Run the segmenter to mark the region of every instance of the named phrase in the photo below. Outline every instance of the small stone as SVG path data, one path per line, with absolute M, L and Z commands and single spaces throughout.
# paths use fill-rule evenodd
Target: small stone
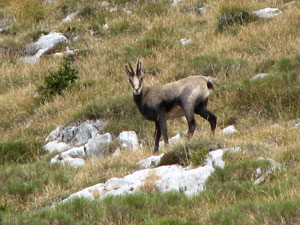
M 260 79 L 271 76 L 274 74 L 265 73 L 261 73 L 259 74 L 258 74 L 251 78 L 251 80 Z
M 107 7 L 111 4 L 109 2 L 105 1 L 104 0 L 101 4 L 102 7 Z
M 62 126 L 57 126 L 55 130 L 51 131 L 51 133 L 46 137 L 45 142 L 48 142 L 57 140 L 57 139 L 59 135 L 59 134 L 63 128 Z
M 180 134 L 178 134 L 174 136 L 169 139 L 169 144 L 173 144 L 179 141 L 180 139 L 181 141 L 181 137 Z M 163 147 L 165 145 L 164 142 L 165 141 L 160 141 L 159 143 L 159 147 Z
M 273 18 L 273 17 L 281 15 L 283 13 L 277 8 L 264 8 L 266 9 L 257 10 L 259 11 L 254 11 L 253 14 L 261 18 Z
M 71 14 L 66 17 L 62 20 L 62 23 L 67 23 L 72 21 L 78 14 L 78 12 L 75 12 Z
M 107 144 L 111 143 L 112 139 L 111 135 L 108 133 L 102 135 L 98 134 L 94 137 L 88 140 L 88 142 L 85 146 L 85 150 L 87 158 L 88 157 L 93 157 L 95 156 L 100 157 L 105 155 L 106 153 L 107 155 L 106 148 Z
M 225 128 L 221 131 L 221 134 L 226 135 L 237 133 L 238 133 L 238 132 L 233 125 L 231 125 Z
M 107 30 L 108 28 L 108 24 L 104 24 L 106 25 L 103 25 L 103 30 Z
M 48 153 L 57 152 L 62 152 L 68 150 L 72 148 L 73 147 L 63 142 L 60 142 L 56 140 L 57 141 L 53 141 L 48 143 L 43 147 L 45 151 L 50 152 Z
M 121 147 L 125 149 L 136 150 L 139 148 L 138 139 L 138 138 L 135 132 L 133 131 L 124 131 L 119 134 L 118 138 L 117 138 L 121 145 Z
M 184 46 L 190 44 L 192 41 L 190 39 L 186 38 L 181 38 L 183 39 L 180 39 L 181 44 Z

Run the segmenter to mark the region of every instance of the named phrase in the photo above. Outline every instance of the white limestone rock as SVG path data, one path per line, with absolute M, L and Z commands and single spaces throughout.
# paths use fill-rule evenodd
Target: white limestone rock
M 229 126 L 224 128 L 221 132 L 221 134 L 226 135 L 228 135 L 238 133 L 238 132 L 233 125 L 231 125 Z
M 63 20 L 62 18 L 62 23 L 66 23 L 70 22 L 75 19 L 75 18 L 78 14 L 80 12 L 76 12 L 72 13 L 64 18 Z
M 170 5 L 173 7 L 178 6 L 176 5 L 184 0 L 173 0 L 172 4 Z
M 47 151 L 49 153 L 56 152 L 60 152 L 58 153 L 66 151 L 72 148 L 73 147 L 68 144 L 64 142 L 60 142 L 56 140 L 54 141 L 52 141 L 48 143 L 43 147 L 45 151 Z
M 190 44 L 192 41 L 190 39 L 186 38 L 182 38 L 181 40 L 180 38 L 180 43 L 184 46 Z
M 68 143 L 73 146 L 81 146 L 86 144 L 90 139 L 95 137 L 98 133 L 99 134 L 103 133 L 105 128 L 107 124 L 105 121 L 101 120 L 97 120 L 95 121 L 91 120 L 87 120 L 79 125 L 71 125 L 64 128 L 60 133 L 58 139 L 59 141 Z
M 161 154 L 157 156 L 151 156 L 145 159 L 138 162 L 137 164 L 141 169 L 157 167 L 160 162 L 161 159 L 164 155 L 164 153 Z
M 59 135 L 59 134 L 63 128 L 63 126 L 57 126 L 55 130 L 51 131 L 51 133 L 46 137 L 45 142 L 49 142 L 52 141 L 57 140 L 57 139 Z
M 282 170 L 283 168 L 283 166 L 279 163 L 273 160 L 274 159 L 260 157 L 260 158 L 257 159 L 260 160 L 267 161 L 271 164 L 271 168 L 263 173 L 262 174 L 261 168 L 257 168 L 256 172 L 258 177 L 253 183 L 256 185 L 263 183 L 268 176 L 272 173 L 277 170 Z
M 181 138 L 180 134 L 178 134 L 174 136 L 169 139 L 169 144 L 172 145 L 170 144 L 175 144 L 177 142 L 181 140 Z M 164 142 L 165 141 L 160 141 L 159 143 L 159 147 L 163 147 L 165 145 Z
M 78 54 L 79 50 L 80 49 L 70 50 L 69 47 L 66 47 L 66 51 L 64 52 L 58 52 L 53 55 L 56 57 L 62 58 L 65 57 L 70 58 L 74 57 Z
M 60 159 L 58 155 L 53 158 L 52 158 L 50 162 L 53 163 L 60 163 L 71 166 L 71 167 L 78 168 L 83 167 L 85 165 L 85 161 L 83 159 L 79 158 L 65 157 L 67 158 Z
M 259 74 L 258 74 L 251 78 L 251 80 L 261 79 L 267 77 L 271 76 L 274 74 L 265 73 L 261 73 Z
M 205 166 L 202 166 L 194 168 L 190 166 L 185 169 L 178 165 L 162 166 L 155 168 L 147 168 L 135 172 L 122 178 L 112 178 L 105 182 L 84 189 L 78 192 L 73 194 L 63 201 L 64 202 L 76 197 L 83 197 L 91 199 L 102 199 L 111 195 L 123 195 L 138 192 L 143 185 L 147 185 L 146 183 L 149 179 L 153 179 L 155 191 L 156 190 L 160 192 L 175 191 L 179 191 L 184 193 L 189 196 L 192 196 L 199 192 L 204 190 L 206 181 L 210 175 L 215 171 L 214 167 L 217 166 L 223 167 L 225 163 L 222 159 L 224 152 L 229 151 L 236 153 L 241 151 L 240 147 L 235 148 L 221 149 L 210 152 L 210 155 Z M 152 158 L 150 157 L 145 160 L 140 161 L 138 165 L 151 166 Z M 161 158 L 163 154 L 162 155 L 154 157 L 155 161 L 159 158 Z
M 254 11 L 253 14 L 261 18 L 272 18 L 280 15 L 283 13 L 277 8 L 264 8 L 266 9 L 257 10 L 259 11 Z
M 50 32 L 50 33 L 46 35 L 42 34 L 38 41 L 32 44 L 25 46 L 25 56 L 21 58 L 21 61 L 26 63 L 30 63 L 32 64 L 38 62 L 38 61 L 42 55 L 43 55 L 49 51 L 54 48 L 59 44 L 68 42 L 68 40 L 63 34 L 55 32 Z
M 300 119 L 296 119 L 295 122 L 294 128 L 300 129 Z
M 90 139 L 89 140 L 85 147 L 86 156 L 89 157 L 93 157 L 95 156 L 100 157 L 105 155 L 106 153 L 106 148 L 107 144 L 111 143 L 112 139 L 111 135 L 108 133 L 106 133 L 102 135 L 98 134 L 94 137 Z
M 111 4 L 110 3 L 106 1 L 102 1 L 104 2 L 101 2 L 101 6 L 103 7 L 107 7 Z
M 107 30 L 109 28 L 107 22 L 104 26 L 103 24 L 103 30 Z
M 139 149 L 138 138 L 135 132 L 133 131 L 124 131 L 120 133 L 118 137 L 118 141 L 120 142 L 122 148 L 131 150 L 135 150 Z

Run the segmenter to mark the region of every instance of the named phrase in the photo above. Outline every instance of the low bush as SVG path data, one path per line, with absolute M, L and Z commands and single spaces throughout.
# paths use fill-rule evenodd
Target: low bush
M 203 164 L 205 159 L 211 148 L 213 148 L 216 146 L 221 147 L 222 144 L 217 142 L 216 140 L 189 140 L 191 141 L 181 142 L 171 147 L 169 152 L 165 153 L 161 160 L 159 165 L 170 165 L 172 164 L 189 165 L 191 161 L 194 165 L 201 165 Z
M 71 64 L 69 60 L 65 59 L 63 62 L 62 66 L 55 72 L 50 72 L 48 76 L 47 74 L 44 78 L 44 84 L 38 86 L 37 92 L 39 93 L 41 101 L 44 102 L 50 100 L 56 95 L 62 95 L 65 90 L 72 87 L 77 79 L 78 79 L 78 71 L 75 69 L 71 67 Z
M 222 32 L 226 30 L 227 30 L 235 25 L 244 25 L 246 24 L 254 21 L 257 20 L 257 16 L 256 16 L 250 12 L 246 9 L 241 8 L 237 7 L 225 7 L 221 9 L 220 17 L 219 17 L 216 31 L 218 32 Z

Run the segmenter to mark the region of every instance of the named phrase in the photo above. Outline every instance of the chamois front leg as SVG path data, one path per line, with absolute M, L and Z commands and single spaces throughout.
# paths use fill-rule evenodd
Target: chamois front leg
M 169 144 L 167 132 L 167 130 L 166 117 L 164 112 L 163 112 L 159 114 L 158 119 L 159 129 L 161 133 L 163 136 L 164 142 L 166 147 Z
M 154 153 L 157 153 L 159 148 L 159 142 L 161 135 L 161 133 L 158 121 L 155 121 L 155 135 L 154 133 L 155 138 L 155 142 Z

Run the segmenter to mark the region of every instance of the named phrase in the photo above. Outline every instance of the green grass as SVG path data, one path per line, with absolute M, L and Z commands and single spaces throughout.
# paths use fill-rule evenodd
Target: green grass
M 51 164 L 48 162 L 41 161 L 37 161 L 29 164 L 20 165 L 16 164 L 10 164 L 6 167 L 1 169 L 0 176 L 1 185 L 0 192 L 2 196 L 12 195 L 16 200 L 21 202 L 25 200 L 27 201 L 31 199 L 31 197 L 46 190 L 48 184 L 52 182 L 62 189 L 66 189 L 70 188 L 71 175 L 74 175 L 75 170 L 58 164 Z
M 109 123 L 106 129 L 116 136 L 122 131 L 127 130 L 133 130 L 137 133 L 139 137 L 143 138 L 146 134 L 145 130 L 151 123 L 151 122 L 144 120 L 133 100 L 132 96 L 125 96 L 123 97 L 114 97 L 106 99 L 105 101 L 93 102 L 87 105 L 82 111 L 75 114 L 71 120 L 79 121 L 83 121 L 87 119 L 97 119 L 101 118 L 108 119 Z
M 211 76 L 217 78 L 221 78 L 222 80 L 226 77 L 229 80 L 234 80 L 238 76 L 249 76 L 248 74 L 251 72 L 252 68 L 251 64 L 246 60 L 227 58 L 221 58 L 217 56 L 209 54 L 205 54 L 203 55 L 198 55 L 187 61 L 183 61 L 177 64 L 174 70 L 176 71 L 175 79 L 178 80 L 186 77 L 191 74 L 200 74 L 206 76 Z
M 212 220 L 214 224 L 259 224 L 263 223 L 274 224 L 294 224 L 299 223 L 299 209 L 300 205 L 298 200 L 282 200 L 284 201 L 272 202 L 261 202 L 257 203 L 253 202 L 242 203 L 224 210 L 217 212 L 212 216 Z
M 12 162 L 21 163 L 33 162 L 34 161 L 41 155 L 43 155 L 42 144 L 42 142 L 36 141 L 26 141 L 21 140 L 17 141 L 0 142 L 0 165 L 1 165 Z

